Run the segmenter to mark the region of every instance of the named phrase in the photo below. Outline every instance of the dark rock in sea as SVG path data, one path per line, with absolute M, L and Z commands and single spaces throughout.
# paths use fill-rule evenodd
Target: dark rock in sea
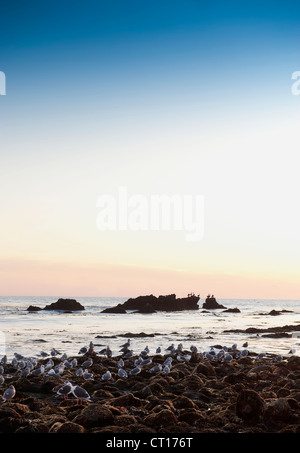
M 300 325 L 286 325 L 284 326 L 278 326 L 266 328 L 258 328 L 250 327 L 244 330 L 240 329 L 236 329 L 224 330 L 224 333 L 245 333 L 249 334 L 268 333 L 283 333 L 287 332 L 300 331 Z
M 240 310 L 237 308 L 230 308 L 223 311 L 225 313 L 240 313 Z
M 30 305 L 27 309 L 27 311 L 34 312 L 42 310 L 42 308 L 36 306 Z
M 58 310 L 77 311 L 86 309 L 80 304 L 80 303 L 73 299 L 64 299 L 60 298 L 57 302 L 49 304 L 44 307 L 44 310 Z
M 135 312 L 138 313 L 145 313 L 143 314 L 152 313 L 156 313 L 156 310 L 148 303 L 145 304 L 145 305 L 141 307 L 138 311 Z
M 217 302 L 214 296 L 207 296 L 206 300 L 205 301 L 202 306 L 202 308 L 207 309 L 225 309 L 228 308 L 222 305 Z
M 277 310 L 273 309 L 274 310 L 271 310 L 268 314 L 272 316 L 277 316 L 281 314 L 281 312 Z
M 264 338 L 289 338 L 293 335 L 286 332 L 278 332 L 276 333 L 270 333 L 262 334 L 261 337 Z
M 102 313 L 110 313 L 125 314 L 126 312 L 126 310 L 121 306 L 123 305 L 119 304 L 118 305 L 114 307 L 110 307 L 103 310 Z
M 153 295 L 140 296 L 136 298 L 131 298 L 122 304 L 120 304 L 116 307 L 108 310 L 113 310 L 117 308 L 127 310 L 135 310 L 141 313 L 153 313 L 157 311 L 171 311 L 194 310 L 199 310 L 198 302 L 200 297 L 193 295 L 191 295 L 185 298 L 179 298 L 177 299 L 175 294 L 165 296 L 161 295 L 157 297 Z M 113 313 L 116 311 L 107 311 L 107 309 L 103 312 L 109 312 Z

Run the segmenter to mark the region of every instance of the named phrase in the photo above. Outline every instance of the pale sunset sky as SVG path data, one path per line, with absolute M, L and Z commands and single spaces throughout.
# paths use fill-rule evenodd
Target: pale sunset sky
M 300 97 L 292 94 L 292 73 L 300 70 L 300 13 L 297 2 L 246 1 L 154 0 L 146 2 L 140 0 L 28 1 L 3 0 L 1 4 L 0 69 L 6 75 L 6 95 L 0 96 L 0 204 L 1 208 L 0 261 L 0 295 L 59 296 L 116 296 L 133 297 L 143 294 L 175 294 L 182 297 L 193 291 L 203 297 L 213 292 L 217 298 L 300 299 L 300 220 L 299 205 L 300 183 Z M 184 231 L 123 230 L 105 231 L 97 228 L 97 199 L 104 194 L 111 194 L 117 200 L 119 187 L 125 187 L 129 196 L 142 195 L 148 201 L 153 194 L 204 196 L 203 239 L 187 242 Z

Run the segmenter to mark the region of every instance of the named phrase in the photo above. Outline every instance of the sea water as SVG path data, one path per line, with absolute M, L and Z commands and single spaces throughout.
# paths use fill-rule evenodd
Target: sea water
M 114 355 L 119 355 L 120 346 L 130 337 L 132 350 L 138 354 L 147 344 L 151 355 L 155 353 L 157 347 L 161 347 L 162 354 L 172 342 L 176 346 L 181 342 L 186 350 L 192 345 L 196 346 L 200 352 L 209 351 L 211 346 L 220 345 L 229 347 L 236 342 L 240 349 L 247 340 L 249 351 L 288 355 L 293 348 L 295 354 L 300 353 L 300 341 L 295 334 L 289 338 L 268 338 L 255 334 L 225 332 L 236 329 L 244 330 L 250 327 L 263 328 L 290 325 L 298 325 L 300 321 L 300 301 L 290 300 L 219 299 L 218 302 L 229 308 L 238 308 L 241 313 L 225 313 L 222 309 L 214 310 L 202 310 L 203 299 L 198 302 L 199 310 L 171 312 L 160 312 L 149 314 L 141 314 L 131 311 L 124 314 L 113 314 L 101 313 L 104 309 L 125 302 L 128 297 L 73 297 L 84 306 L 86 310 L 67 313 L 56 311 L 27 312 L 27 308 L 32 304 L 43 308 L 48 304 L 57 301 L 59 297 L 10 297 L 0 296 L 0 355 L 5 353 L 11 358 L 16 351 L 25 356 L 39 356 L 42 350 L 48 353 L 54 348 L 68 355 L 77 355 L 81 346 L 88 346 L 90 341 L 94 342 L 96 352 L 109 345 Z M 276 316 L 272 316 L 268 314 L 272 309 L 288 311 Z

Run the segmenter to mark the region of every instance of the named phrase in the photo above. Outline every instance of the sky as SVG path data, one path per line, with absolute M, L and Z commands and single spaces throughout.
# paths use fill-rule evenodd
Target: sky
M 292 92 L 292 74 L 300 69 L 300 13 L 296 2 L 247 1 L 153 0 L 148 2 L 132 0 L 38 1 L 2 0 L 0 11 L 0 70 L 5 74 L 7 94 L 0 96 L 0 295 L 107 296 L 133 297 L 142 294 L 176 294 L 182 297 L 193 291 L 203 297 L 212 292 L 217 298 L 300 299 L 299 141 L 300 97 Z M 186 196 L 192 201 L 191 222 L 175 230 L 171 211 L 169 229 L 139 228 L 139 221 L 147 222 L 150 217 L 152 196 L 176 197 L 187 207 Z M 199 240 L 188 241 L 186 228 L 197 225 L 197 212 L 203 233 Z M 99 227 L 99 215 L 113 213 L 114 208 L 117 216 L 108 218 L 115 223 L 115 229 Z M 120 209 L 131 219 L 122 230 L 118 222 Z M 115 202 L 106 211 L 99 201 L 104 195 Z M 203 211 L 196 211 L 196 197 L 203 199 Z M 128 201 L 120 200 L 120 190 L 127 191 Z

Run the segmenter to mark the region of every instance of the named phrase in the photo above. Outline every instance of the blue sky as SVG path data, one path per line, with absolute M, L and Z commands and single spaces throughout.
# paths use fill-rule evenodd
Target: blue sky
M 1 244 L 4 274 L 7 281 L 22 280 L 21 262 L 28 269 L 55 263 L 74 273 L 83 271 L 81 266 L 101 267 L 116 266 L 133 269 L 129 281 L 118 289 L 119 294 L 134 291 L 135 269 L 163 270 L 170 273 L 165 285 L 173 291 L 175 271 L 185 274 L 178 292 L 200 291 L 190 285 L 198 281 L 215 275 L 220 285 L 206 290 L 227 297 L 239 294 L 225 280 L 234 276 L 241 282 L 250 275 L 260 281 L 260 294 L 272 296 L 270 281 L 274 278 L 284 293 L 290 287 L 293 298 L 297 295 L 299 217 L 294 208 L 297 204 L 300 98 L 291 95 L 291 74 L 300 69 L 300 14 L 296 2 L 243 1 L 211 2 L 193 0 L 111 1 L 27 1 L 1 1 L 0 69 L 6 73 L 7 95 L 0 98 L 0 145 L 2 189 L 0 197 L 3 215 Z M 179 236 L 160 234 L 100 234 L 95 227 L 97 197 L 102 193 L 115 193 L 121 184 L 133 193 L 180 193 L 203 194 L 205 198 L 205 237 L 199 244 L 186 244 Z M 86 276 L 84 284 L 76 289 L 83 295 L 109 293 L 109 279 L 96 285 Z M 57 274 L 44 270 L 43 276 L 48 294 Z M 22 282 L 19 292 L 32 294 L 41 289 Z M 61 291 L 69 293 L 74 282 L 61 282 Z M 145 278 L 144 292 L 153 291 Z M 15 289 L 8 286 L 2 290 L 8 293 Z M 248 295 L 253 293 L 245 280 Z M 165 291 L 165 287 L 158 285 L 157 290 Z

